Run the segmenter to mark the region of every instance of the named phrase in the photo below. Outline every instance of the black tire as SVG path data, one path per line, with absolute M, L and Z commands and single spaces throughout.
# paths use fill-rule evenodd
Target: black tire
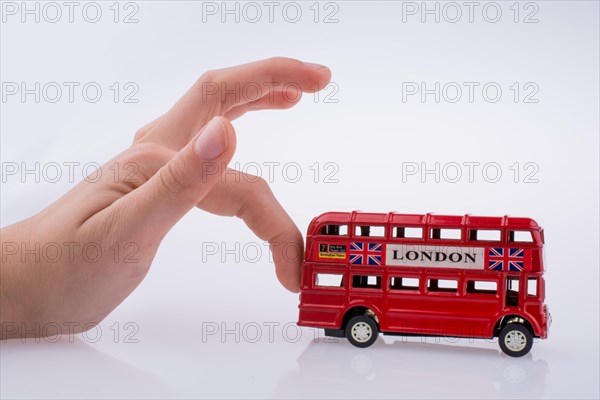
M 518 323 L 513 323 L 505 326 L 501 331 L 498 338 L 499 346 L 504 353 L 512 357 L 521 357 L 527 354 L 530 350 L 533 344 L 533 336 L 528 328 Z
M 365 315 L 362 315 L 351 318 L 347 325 L 346 324 L 345 333 L 346 337 L 351 344 L 357 347 L 362 348 L 369 347 L 377 340 L 379 332 L 377 324 L 371 317 Z

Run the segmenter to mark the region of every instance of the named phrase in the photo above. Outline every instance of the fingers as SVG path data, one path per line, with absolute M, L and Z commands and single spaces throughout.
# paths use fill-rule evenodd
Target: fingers
M 303 239 L 302 235 L 290 217 L 277 200 L 266 182 L 261 178 L 229 169 L 222 175 L 224 179 L 221 184 L 215 185 L 209 194 L 200 201 L 198 206 L 206 211 L 219 215 L 236 216 L 242 219 L 251 230 L 261 239 L 269 242 L 278 279 L 284 287 L 293 292 L 298 292 L 300 288 L 300 272 L 303 255 Z
M 147 132 L 154 128 L 158 122 L 163 117 L 159 117 L 157 118 L 156 118 L 152 121 L 141 128 L 135 133 L 133 142 L 135 143 L 139 141 L 144 137 Z
M 292 107 L 299 102 L 302 96 L 302 92 L 293 88 L 289 88 L 284 90 L 271 92 L 256 100 L 246 103 L 236 105 L 225 112 L 224 116 L 228 119 L 232 120 L 238 118 L 247 112 L 255 110 L 260 110 L 268 108 L 271 109 L 287 109 Z
M 90 171 L 88 175 L 71 190 L 63 196 L 63 200 L 79 205 L 74 208 L 64 207 L 62 201 L 51 204 L 48 208 L 42 211 L 66 223 L 72 223 L 79 226 L 107 208 L 121 198 L 144 184 L 177 153 L 173 151 L 153 143 L 140 143 L 132 146 L 114 157 L 103 165 L 97 170 Z
M 297 102 L 296 97 L 287 98 L 280 94 L 292 92 L 313 92 L 323 89 L 331 78 L 331 71 L 324 66 L 303 62 L 294 59 L 278 57 L 259 61 L 234 67 L 211 71 L 204 74 L 193 86 L 169 111 L 154 124 L 146 127 L 138 136 L 140 141 L 152 141 L 177 151 L 186 145 L 194 134 L 212 117 L 218 115 L 229 115 L 235 117 L 249 110 L 270 109 L 279 109 L 291 107 Z M 250 107 L 244 109 L 243 106 L 252 103 Z
M 132 227 L 140 233 L 154 232 L 159 241 L 175 223 L 209 193 L 213 186 L 221 180 L 221 174 L 234 154 L 236 141 L 233 127 L 229 121 L 221 117 L 214 117 L 197 136 L 178 152 L 143 185 L 115 202 L 115 207 L 121 207 L 120 218 L 124 218 L 123 224 Z M 138 235 L 142 237 L 149 235 Z

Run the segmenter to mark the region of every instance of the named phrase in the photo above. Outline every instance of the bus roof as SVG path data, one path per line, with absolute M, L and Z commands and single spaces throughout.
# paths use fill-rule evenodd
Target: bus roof
M 467 226 L 473 228 L 486 229 L 492 229 L 505 228 L 519 230 L 523 230 L 540 231 L 542 229 L 532 218 L 502 216 L 504 217 L 460 215 L 439 215 L 431 213 L 423 214 L 405 214 L 393 212 L 387 213 L 373 213 L 357 211 L 350 212 L 326 212 L 314 218 L 309 227 L 309 234 L 315 234 L 314 229 L 325 224 L 338 224 L 342 225 L 351 223 L 369 225 L 382 225 L 388 223 L 395 225 L 410 226 L 416 226 L 455 227 L 462 227 Z

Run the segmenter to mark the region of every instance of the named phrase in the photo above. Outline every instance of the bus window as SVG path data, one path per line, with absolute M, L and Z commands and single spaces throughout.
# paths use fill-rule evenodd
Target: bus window
M 530 231 L 509 231 L 509 242 L 517 242 L 532 243 L 533 241 L 532 235 Z
M 508 277 L 506 280 L 506 306 L 518 306 L 519 300 L 518 302 L 519 294 L 519 279 L 516 277 Z
M 381 289 L 381 276 L 370 276 L 356 275 L 352 277 L 352 286 L 355 288 L 362 288 Z
M 456 293 L 458 285 L 456 280 L 436 279 L 428 279 L 428 292 L 445 292 Z
M 501 239 L 501 230 L 489 230 L 469 230 L 469 240 L 474 241 L 492 241 L 499 242 Z
M 430 238 L 432 239 L 461 240 L 461 230 L 454 228 L 431 228 Z
M 419 287 L 419 278 L 395 277 L 390 278 L 390 290 L 401 290 L 418 291 Z
M 356 226 L 355 229 L 355 236 L 359 237 L 383 237 L 385 233 L 385 229 L 384 226 L 366 226 L 362 225 L 364 226 Z
M 527 281 L 527 295 L 533 297 L 537 296 L 537 285 L 538 281 L 537 277 L 529 277 Z
M 495 295 L 497 292 L 497 282 L 489 281 L 467 281 L 467 294 L 491 294 Z
M 347 225 L 326 225 L 322 227 L 320 234 L 324 235 L 341 236 L 346 236 L 348 231 L 348 229 Z
M 393 238 L 411 238 L 422 239 L 423 235 L 422 228 L 418 227 L 403 227 L 397 226 L 393 228 Z
M 317 273 L 315 279 L 315 286 L 324 287 L 343 287 L 343 274 L 337 274 Z

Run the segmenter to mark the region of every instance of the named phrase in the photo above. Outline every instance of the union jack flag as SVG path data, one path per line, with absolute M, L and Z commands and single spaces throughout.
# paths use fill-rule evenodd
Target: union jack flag
M 488 269 L 494 271 L 523 271 L 524 265 L 524 257 L 525 253 L 524 249 L 514 248 L 505 249 L 503 248 L 490 248 L 488 252 Z
M 383 247 L 381 243 L 374 243 L 352 242 L 350 248 L 349 260 L 351 264 L 381 265 L 382 261 Z

